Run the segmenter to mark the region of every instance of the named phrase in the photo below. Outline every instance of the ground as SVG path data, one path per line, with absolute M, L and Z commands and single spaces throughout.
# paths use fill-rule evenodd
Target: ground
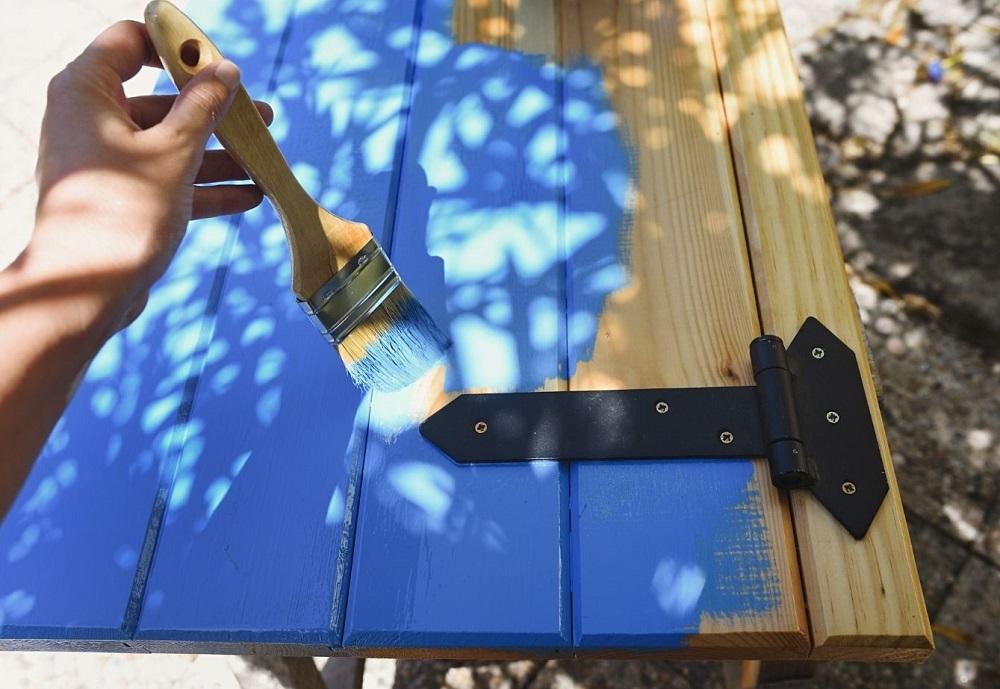
M 882 405 L 938 651 L 923 666 L 826 663 L 798 687 L 991 687 L 1000 685 L 1000 484 L 1000 205 L 1000 7 L 995 0 L 827 0 L 780 0 L 796 56 L 852 282 L 881 384 Z M 144 3 L 133 0 L 37 0 L 27 3 L 0 0 L 20 29 L 9 33 L 0 78 L 0 141 L 5 159 L 0 171 L 0 265 L 4 265 L 30 230 L 34 199 L 32 172 L 46 80 L 94 34 L 117 17 L 139 17 Z M 721 670 L 713 663 L 567 661 L 466 664 L 441 662 L 378 661 L 367 664 L 365 688 L 548 689 L 722 686 Z M 287 671 L 240 657 L 0 653 L 1 687 L 91 687 L 264 689 L 287 686 Z M 132 92 L 147 90 L 152 77 L 146 74 Z

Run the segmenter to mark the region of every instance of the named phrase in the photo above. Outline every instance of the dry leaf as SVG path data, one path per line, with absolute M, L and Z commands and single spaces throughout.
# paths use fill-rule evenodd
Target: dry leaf
M 891 192 L 893 196 L 904 198 L 917 198 L 942 191 L 951 186 L 951 180 L 940 178 L 906 184 L 897 187 Z
M 972 637 L 968 634 L 957 628 L 950 626 L 936 624 L 931 626 L 935 633 L 957 643 L 969 646 L 972 642 Z

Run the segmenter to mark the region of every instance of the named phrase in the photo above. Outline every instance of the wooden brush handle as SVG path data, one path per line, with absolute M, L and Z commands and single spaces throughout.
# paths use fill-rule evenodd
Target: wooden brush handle
M 340 218 L 320 208 L 297 181 L 246 90 L 240 84 L 227 114 L 217 125 L 215 134 L 227 150 L 271 200 L 281 218 L 289 244 L 292 264 L 292 290 L 302 299 L 308 298 L 371 239 L 371 232 L 365 225 Z M 224 57 L 208 37 L 180 10 L 165 0 L 155 0 L 146 6 L 145 17 L 147 30 L 160 57 L 177 87 L 181 90 L 200 70 Z

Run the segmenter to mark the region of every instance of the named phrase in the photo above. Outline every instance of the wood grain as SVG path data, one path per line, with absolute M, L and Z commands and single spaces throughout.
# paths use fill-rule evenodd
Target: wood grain
M 815 649 L 811 656 L 818 659 L 921 660 L 931 652 L 933 643 L 894 471 L 878 406 L 860 323 L 846 277 L 836 232 L 794 64 L 775 0 L 709 0 L 713 44 L 717 55 L 757 294 L 765 330 L 789 341 L 807 316 L 817 317 L 859 355 L 858 359 L 891 491 L 864 540 L 854 541 L 810 494 L 793 494 L 792 505 Z
M 581 360 L 569 384 L 572 389 L 750 384 L 748 347 L 759 328 L 716 74 L 703 4 L 698 1 L 609 3 L 598 0 L 564 0 L 558 7 L 562 62 L 570 66 L 583 57 L 598 65 L 620 129 L 633 150 L 632 215 L 625 240 L 628 244 L 628 282 L 606 300 L 592 353 L 570 350 L 570 362 Z M 575 631 L 580 645 L 644 646 L 682 644 L 688 657 L 782 649 L 788 655 L 807 653 L 808 637 L 786 498 L 771 486 L 765 462 L 744 460 L 727 467 L 693 460 L 689 463 L 613 465 L 578 463 L 573 466 Z M 658 616 L 650 616 L 648 604 L 627 595 L 625 590 L 641 587 L 648 592 L 650 577 L 681 577 L 678 571 L 705 578 L 693 624 L 675 599 L 660 590 Z M 586 278 L 574 257 L 569 257 L 569 290 L 584 290 Z M 633 543 L 638 548 L 602 565 L 614 541 Z M 567 189 L 568 216 L 588 194 Z M 736 561 L 741 563 L 730 577 L 725 568 Z M 684 531 L 697 533 L 688 547 Z M 659 551 L 651 561 L 644 551 Z M 752 551 L 755 561 L 740 560 Z

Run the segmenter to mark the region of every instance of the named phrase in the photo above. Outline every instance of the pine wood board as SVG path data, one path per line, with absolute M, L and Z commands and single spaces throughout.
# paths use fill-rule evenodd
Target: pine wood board
M 745 384 L 750 378 L 746 346 L 757 332 L 756 312 L 711 50 L 690 40 L 698 32 L 708 34 L 703 7 L 685 5 L 671 17 L 655 15 L 657 3 L 639 3 L 623 8 L 600 2 L 555 3 L 557 51 L 545 50 L 543 56 L 564 66 L 563 101 L 567 159 L 589 162 L 587 170 L 566 171 L 564 223 L 568 226 L 593 206 L 594 179 L 616 166 L 615 152 L 576 133 L 584 124 L 573 122 L 581 93 L 603 90 L 608 110 L 586 112 L 591 121 L 609 117 L 626 140 L 625 176 L 635 176 L 624 191 L 622 219 L 605 207 L 609 222 L 621 221 L 622 269 L 627 282 L 603 303 L 595 343 L 571 344 L 568 359 L 572 389 L 729 384 Z M 637 470 L 654 473 L 641 479 L 683 484 L 715 470 L 708 466 L 658 467 L 573 466 L 574 539 L 573 544 L 574 639 L 579 652 L 622 653 L 624 648 L 656 647 L 661 655 L 671 646 L 681 646 L 689 658 L 752 652 L 790 656 L 803 655 L 809 647 L 786 501 L 770 485 L 764 464 L 746 461 L 727 478 L 752 489 L 750 510 L 767 525 L 759 533 L 745 533 L 741 547 L 758 548 L 768 562 L 768 594 L 746 581 L 745 596 L 781 601 L 766 612 L 696 615 L 693 625 L 675 610 L 657 613 L 652 620 L 643 619 L 650 571 L 634 551 L 615 556 L 606 550 L 628 535 L 639 536 L 648 527 L 664 527 L 668 516 L 654 506 L 687 499 L 691 507 L 671 516 L 697 523 L 706 517 L 699 504 L 718 514 L 727 508 L 709 486 L 652 496 L 653 512 L 631 513 Z M 516 19 L 517 2 L 457 2 L 453 23 L 457 39 L 511 47 L 511 40 L 548 27 L 547 3 L 531 3 L 533 16 L 527 21 Z M 581 260 L 566 243 L 568 322 L 577 315 L 573 296 L 586 290 L 586 254 Z M 596 507 L 612 517 L 596 528 L 612 539 L 599 547 L 587 527 Z M 600 619 L 613 609 L 644 630 L 625 631 L 620 620 Z M 639 580 L 642 598 L 629 603 L 617 587 L 633 588 Z M 606 576 L 618 577 L 631 568 L 629 583 L 600 584 Z M 706 171 L 704 179 L 689 173 L 693 169 Z M 623 514 L 631 514 L 627 524 L 616 520 Z
M 569 384 L 572 389 L 740 385 L 752 383 L 747 346 L 759 332 L 751 279 L 716 74 L 704 6 L 699 2 L 606 3 L 599 0 L 566 0 L 558 5 L 561 63 L 569 66 L 584 58 L 597 66 L 632 156 L 631 213 L 624 235 L 629 260 L 626 283 L 606 299 L 592 352 L 571 343 L 570 362 L 579 362 Z M 797 656 L 808 650 L 808 636 L 786 498 L 771 486 L 765 462 L 745 460 L 724 468 L 710 462 L 633 465 L 574 463 L 574 591 L 577 595 L 574 622 L 578 644 L 600 647 L 604 638 L 636 647 L 677 643 L 688 657 L 761 652 Z M 619 587 L 640 587 L 646 577 L 702 570 L 706 578 L 688 634 L 683 614 L 657 591 L 658 615 L 648 616 L 646 599 L 628 599 Z M 639 552 L 624 553 L 611 577 L 604 570 L 605 547 L 632 537 L 638 550 L 662 550 L 653 573 Z M 585 275 L 577 275 L 575 256 L 568 256 L 570 294 L 586 289 Z M 567 186 L 567 214 L 590 192 Z M 656 488 L 650 495 L 629 478 L 639 470 Z M 573 98 L 572 72 L 567 78 L 566 100 Z M 684 533 L 694 532 L 690 551 Z
M 854 541 L 810 494 L 793 494 L 792 505 L 814 644 L 813 659 L 922 660 L 933 650 L 933 641 L 857 311 L 846 278 L 834 222 L 803 101 L 802 90 L 775 0 L 709 0 L 713 43 L 718 61 L 758 300 L 765 330 L 789 341 L 808 315 L 817 317 L 856 352 L 891 491 L 864 540 Z

